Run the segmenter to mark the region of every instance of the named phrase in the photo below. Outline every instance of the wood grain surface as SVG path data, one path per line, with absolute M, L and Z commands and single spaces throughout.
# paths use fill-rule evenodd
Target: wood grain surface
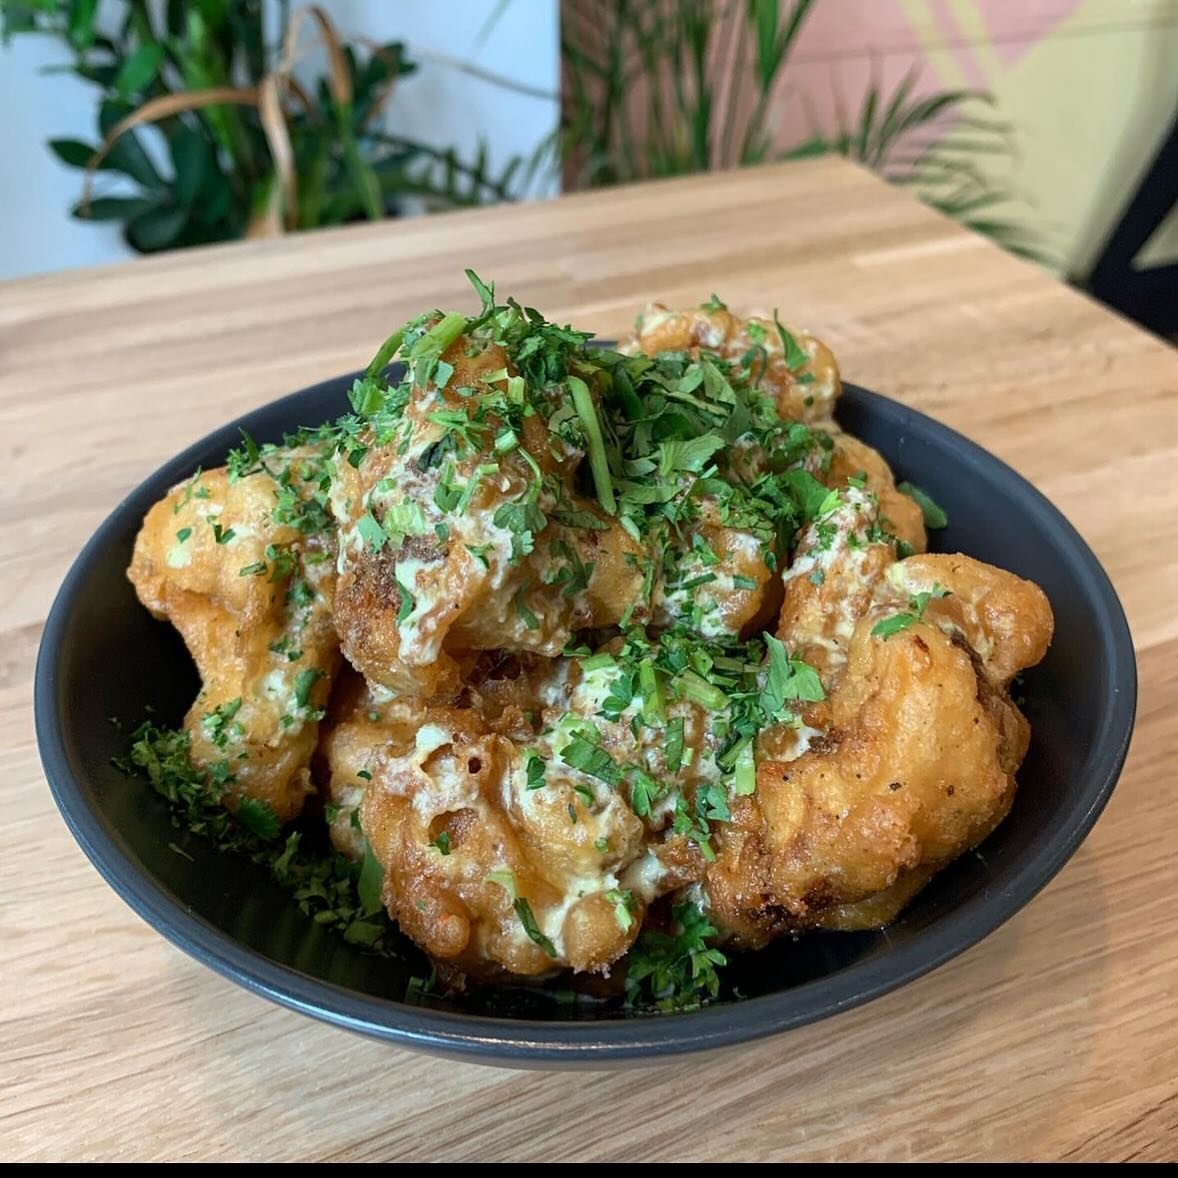
M 0 284 L 0 779 L 5 804 L 0 833 L 0 1159 L 628 1160 L 755 1159 L 1178 1158 L 1178 822 L 1178 475 L 1178 352 L 842 161 L 816 161 L 260 243 L 192 250 L 110 268 Z M 189 960 L 131 913 L 81 855 L 54 809 L 36 754 L 31 707 L 34 657 L 48 605 L 70 562 L 99 520 L 158 463 L 217 424 L 274 396 L 363 364 L 392 325 L 424 306 L 471 305 L 465 265 L 553 316 L 615 336 L 647 298 L 694 304 L 715 290 L 737 308 L 775 307 L 832 344 L 847 376 L 933 414 L 1011 462 L 1061 506 L 1104 561 L 1123 599 L 1136 640 L 1141 680 L 1138 725 L 1127 767 L 1106 814 L 1074 860 L 1030 907 L 977 947 L 928 977 L 856 1011 L 762 1043 L 652 1068 L 594 1073 L 526 1073 L 444 1062 L 361 1039 L 272 1006 Z

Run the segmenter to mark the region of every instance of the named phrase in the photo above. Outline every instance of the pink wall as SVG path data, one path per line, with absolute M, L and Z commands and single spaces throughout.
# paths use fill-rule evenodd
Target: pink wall
M 788 147 L 820 133 L 830 135 L 839 128 L 840 107 L 852 124 L 872 81 L 889 96 L 914 66 L 921 71 L 913 93 L 918 95 L 946 88 L 925 62 L 928 50 L 943 50 L 971 88 L 985 89 L 987 77 L 980 63 L 977 28 L 959 19 L 950 0 L 926 0 L 921 7 L 929 19 L 912 20 L 907 7 L 896 0 L 818 0 L 807 19 L 787 67 L 786 81 L 774 104 L 773 116 L 776 144 Z M 1079 0 L 976 0 L 972 6 L 982 21 L 985 48 L 1005 66 L 1016 61 L 1081 4 Z

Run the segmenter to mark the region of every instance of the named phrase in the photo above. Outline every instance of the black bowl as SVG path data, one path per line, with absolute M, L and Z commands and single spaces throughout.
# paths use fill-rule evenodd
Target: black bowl
M 279 440 L 284 430 L 332 419 L 346 410 L 350 375 L 292 394 L 228 424 L 174 458 L 131 493 L 99 527 L 69 572 L 50 613 L 38 657 L 35 692 L 37 737 L 47 777 L 67 825 L 94 865 L 134 910 L 187 953 L 255 992 L 320 1019 L 408 1046 L 489 1063 L 528 1066 L 588 1065 L 646 1059 L 739 1043 L 813 1021 L 893 990 L 975 944 L 1029 902 L 1075 852 L 1107 802 L 1126 755 L 1135 714 L 1136 674 L 1130 633 L 1113 588 L 1091 551 L 1060 513 L 1019 475 L 977 446 L 918 412 L 850 385 L 838 413 L 845 427 L 880 450 L 898 474 L 926 489 L 948 511 L 949 527 L 932 536 L 938 550 L 961 551 L 1034 580 L 1044 588 L 1056 613 L 1055 639 L 1043 663 L 1024 677 L 1025 710 L 1034 732 L 1012 813 L 976 853 L 964 856 L 935 878 L 887 933 L 814 934 L 740 957 L 727 971 L 737 998 L 687 1014 L 628 1016 L 614 1007 L 541 990 L 486 991 L 451 1000 L 419 996 L 411 980 L 428 972 L 423 959 L 407 942 L 403 961 L 375 957 L 308 921 L 262 868 L 186 838 L 187 858 L 169 848 L 178 839 L 164 804 L 147 786 L 111 765 L 127 744 L 110 717 L 136 724 L 150 707 L 163 722 L 177 723 L 198 687 L 191 663 L 171 626 L 154 621 L 138 603 L 124 573 L 141 520 L 149 507 L 198 466 L 217 467 L 243 428 L 260 441 Z

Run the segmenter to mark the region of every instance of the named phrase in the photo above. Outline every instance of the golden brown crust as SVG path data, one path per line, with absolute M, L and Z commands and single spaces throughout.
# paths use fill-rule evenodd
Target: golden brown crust
M 272 521 L 277 486 L 268 473 L 258 473 L 233 481 L 223 468 L 201 474 L 178 486 L 148 512 L 137 538 L 128 574 L 142 603 L 157 617 L 169 620 L 180 631 L 201 675 L 202 689 L 184 721 L 194 762 L 205 767 L 226 763 L 230 798 L 239 795 L 267 803 L 283 822 L 298 815 L 311 789 L 309 764 L 317 740 L 316 712 L 325 704 L 339 656 L 330 613 L 334 585 L 333 554 L 317 540 L 308 540 L 295 528 Z M 299 700 L 296 685 L 301 671 L 314 677 L 304 699 Z M 276 547 L 290 554 L 289 571 L 266 556 Z M 292 588 L 297 582 L 306 604 L 291 602 Z M 282 652 L 271 649 L 286 640 Z
M 648 914 L 690 898 L 734 945 L 754 948 L 787 931 L 872 928 L 892 920 L 937 870 L 982 840 L 1009 811 L 1030 728 L 1009 697 L 1011 678 L 1043 657 L 1052 634 L 1051 608 L 1037 586 L 962 555 L 930 555 L 920 506 L 899 491 L 882 455 L 839 429 L 831 417 L 841 386 L 833 355 L 809 333 L 717 308 L 678 312 L 654 305 L 640 319 L 630 350 L 711 351 L 751 370 L 787 422 L 805 422 L 807 495 L 806 526 L 793 536 L 800 506 L 784 509 L 791 535 L 778 541 L 737 503 L 776 460 L 770 433 L 741 433 L 685 507 L 676 500 L 657 534 L 629 527 L 587 494 L 584 429 L 552 430 L 534 405 L 520 418 L 502 400 L 516 374 L 503 348 L 461 337 L 442 355 L 451 379 L 408 390 L 404 413 L 383 434 L 370 422 L 326 465 L 302 474 L 302 451 L 277 451 L 286 490 L 305 500 L 331 484 L 322 527 L 303 530 L 279 511 L 277 474 L 209 472 L 175 489 L 146 515 L 128 574 L 145 606 L 180 630 L 202 674 L 202 691 L 185 720 L 194 762 L 226 777 L 229 795 L 267 802 L 282 822 L 298 815 L 310 790 L 313 753 L 334 846 L 357 861 L 370 849 L 383 869 L 387 911 L 451 978 L 541 978 L 563 969 L 605 975 L 630 950 Z M 823 689 L 754 713 L 761 730 L 744 748 L 748 795 L 736 787 L 734 698 L 702 674 L 727 659 L 744 701 L 766 692 L 765 646 L 814 671 Z M 490 407 L 467 446 L 443 423 L 474 397 Z M 633 486 L 664 461 L 662 451 L 622 463 Z M 681 661 L 654 668 L 668 627 Z M 503 522 L 526 501 L 537 510 L 534 526 Z M 574 640 L 597 651 L 591 660 L 562 654 Z M 784 644 L 739 645 L 769 629 Z M 757 398 L 744 419 L 773 412 Z
M 786 929 L 872 927 L 890 920 L 935 871 L 981 841 L 1009 811 L 1030 728 L 1007 694 L 1010 677 L 1041 658 L 1051 634 L 1051 613 L 1038 587 L 969 558 L 928 556 L 899 561 L 874 579 L 869 605 L 859 613 L 838 667 L 825 661 L 830 699 L 809 713 L 827 729 L 814 747 L 793 761 L 761 760 L 755 798 L 744 799 L 720 834 L 718 861 L 709 868 L 705 886 L 714 920 L 738 942 L 756 947 Z M 952 584 L 952 595 L 928 600 L 921 619 L 890 635 L 876 631 L 880 624 L 911 608 L 913 595 Z M 787 608 L 780 632 L 788 642 L 801 612 L 787 590 Z M 817 596 L 822 588 L 800 578 L 794 585 Z

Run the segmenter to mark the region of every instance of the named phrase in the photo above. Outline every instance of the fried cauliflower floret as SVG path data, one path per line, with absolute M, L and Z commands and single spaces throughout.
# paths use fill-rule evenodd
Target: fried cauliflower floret
M 244 445 L 219 469 L 177 487 L 145 517 L 128 574 L 146 607 L 178 628 L 200 671 L 203 687 L 184 722 L 192 757 L 249 827 L 245 798 L 266 803 L 282 823 L 297 817 L 314 789 L 336 851 L 331 887 L 356 885 L 366 920 L 380 899 L 393 922 L 434 960 L 444 985 L 545 979 L 564 970 L 608 976 L 621 963 L 661 1007 L 716 995 L 714 933 L 740 949 L 806 929 L 863 929 L 883 926 L 946 864 L 981 841 L 1009 811 L 1030 729 L 1009 695 L 1013 677 L 1042 658 L 1052 635 L 1052 611 L 1038 587 L 964 556 L 927 555 L 922 507 L 899 489 L 884 457 L 833 421 L 841 380 L 832 353 L 811 334 L 763 317 L 736 318 L 716 299 L 695 311 L 649 306 L 618 354 L 471 279 L 481 305 L 473 316 L 429 310 L 394 331 L 350 393 L 354 412 L 281 447 Z M 623 965 L 645 927 L 652 934 Z
M 641 550 L 636 541 L 597 505 L 576 495 L 570 484 L 582 453 L 548 428 L 539 412 L 526 413 L 516 428 L 503 419 L 510 362 L 501 347 L 460 336 L 442 355 L 449 373 L 444 387 L 413 388 L 401 421 L 388 440 L 363 434 L 355 463 L 339 455 L 330 503 L 340 531 L 335 621 L 347 659 L 371 681 L 400 694 L 448 700 L 460 691 L 458 656 L 483 649 L 558 655 L 576 629 L 614 625 L 639 592 Z
M 825 688 L 830 690 L 845 664 L 848 646 L 858 619 L 870 605 L 878 582 L 895 559 L 895 542 L 879 533 L 879 505 L 872 493 L 853 486 L 842 493 L 832 511 L 811 523 L 801 534 L 792 563 L 783 577 L 784 599 L 778 622 L 778 635 L 795 654 L 817 670 Z
M 308 765 L 316 744 L 319 716 L 328 696 L 338 657 L 331 613 L 335 577 L 330 540 L 321 534 L 307 535 L 292 523 L 276 523 L 273 515 L 281 497 L 309 495 L 318 475 L 304 481 L 301 456 L 291 452 L 283 464 L 285 487 L 264 470 L 233 480 L 224 468 L 203 473 L 176 487 L 149 511 L 136 540 L 128 575 L 140 599 L 155 617 L 170 621 L 179 630 L 197 666 L 203 685 L 184 722 L 193 762 L 224 782 L 229 794 L 265 802 L 283 822 L 297 816 L 312 788 Z
M 765 560 L 766 545 L 749 531 L 722 525 L 713 501 L 702 501 L 700 521 L 667 544 L 653 580 L 651 622 L 660 628 L 679 624 L 706 638 L 752 636 L 771 623 L 780 606 L 780 581 Z
M 619 343 L 621 352 L 654 355 L 663 351 L 711 352 L 737 364 L 750 355 L 750 374 L 775 401 L 781 418 L 809 423 L 828 423 L 842 388 L 837 363 L 829 348 L 806 330 L 781 326 L 772 319 L 758 317 L 738 318 L 722 307 L 673 310 L 654 302 L 638 315 L 634 333 Z
M 786 929 L 876 927 L 889 921 L 934 872 L 982 840 L 1008 812 L 1016 786 L 1014 774 L 1025 753 L 1030 729 L 1008 695 L 1010 677 L 1042 658 L 1052 631 L 1051 609 L 1037 586 L 963 556 L 924 556 L 896 563 L 876 582 L 869 604 L 856 620 L 846 646 L 846 660 L 828 700 L 810 711 L 826 733 L 795 761 L 765 759 L 758 765 L 756 795 L 738 802 L 705 885 L 711 917 L 737 942 L 756 947 Z M 930 594 L 922 605 L 915 593 Z
M 906 543 L 914 553 L 923 553 L 927 547 L 927 537 L 921 508 L 912 498 L 897 489 L 892 472 L 881 455 L 870 446 L 849 434 L 839 431 L 833 435 L 834 444 L 828 469 L 821 477 L 826 486 L 846 489 L 852 479 L 862 480 L 867 491 L 877 498 L 880 523 L 898 539 Z
M 381 756 L 361 806 L 361 823 L 386 873 L 384 897 L 391 916 L 438 961 L 476 976 L 503 971 L 520 976 L 540 976 L 568 966 L 581 971 L 600 971 L 626 951 L 637 932 L 642 913 L 619 913 L 618 875 L 623 866 L 641 856 L 643 827 L 621 798 L 606 787 L 576 786 L 567 774 L 552 770 L 543 788 L 528 789 L 528 756 L 507 737 L 481 731 L 469 712 L 439 710 L 418 732 L 415 750 L 403 757 Z
M 703 857 L 669 828 L 676 798 L 636 797 L 626 783 L 610 778 L 610 767 L 643 765 L 648 785 L 667 773 L 663 729 L 636 734 L 632 715 L 602 722 L 599 710 L 612 682 L 607 666 L 585 674 L 575 660 L 555 660 L 539 678 L 526 668 L 516 679 L 504 679 L 501 667 L 475 685 L 465 707 L 419 704 L 408 724 L 401 703 L 381 704 L 363 689 L 346 700 L 324 742 L 332 804 L 359 809 L 359 828 L 339 814 L 332 832 L 338 846 L 358 858 L 365 836 L 385 872 L 384 897 L 390 915 L 450 973 L 490 980 L 507 976 L 542 977 L 564 968 L 603 973 L 632 945 L 651 901 L 701 876 Z M 703 715 L 688 703 L 671 707 L 683 722 L 684 747 L 706 773 L 708 735 Z

